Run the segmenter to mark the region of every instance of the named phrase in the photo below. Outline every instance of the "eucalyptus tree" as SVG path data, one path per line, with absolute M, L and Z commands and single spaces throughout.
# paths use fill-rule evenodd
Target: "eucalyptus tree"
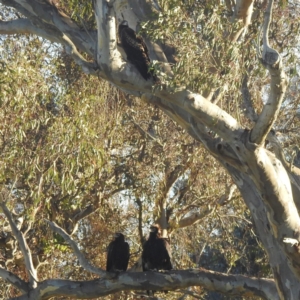
M 2 4 L 14 9 L 18 17 L 0 23 L 0 33 L 5 34 L 33 34 L 63 46 L 66 52 L 84 72 L 102 78 L 127 93 L 139 97 L 148 105 L 156 106 L 178 124 L 193 138 L 202 144 L 232 178 L 249 210 L 261 242 L 268 256 L 274 279 L 253 278 L 237 275 L 228 275 L 206 270 L 176 270 L 165 273 L 146 273 L 142 276 L 135 272 L 127 272 L 113 279 L 103 270 L 93 267 L 84 259 L 70 236 L 51 222 L 51 227 L 65 238 L 73 248 L 83 268 L 100 276 L 96 281 L 74 282 L 68 280 L 47 280 L 38 283 L 37 273 L 29 258 L 30 254 L 2 199 L 1 207 L 9 220 L 22 249 L 28 271 L 29 283 L 2 269 L 1 274 L 24 293 L 19 299 L 40 299 L 63 295 L 80 298 L 91 298 L 128 290 L 166 290 L 197 286 L 235 296 L 257 296 L 266 299 L 298 299 L 300 291 L 299 243 L 300 239 L 299 200 L 299 170 L 295 164 L 298 153 L 298 90 L 297 61 L 299 4 L 293 1 L 273 4 L 273 1 L 196 1 L 152 1 L 118 0 L 110 1 L 96 0 L 92 4 L 83 2 L 20 0 L 0 0 Z M 128 21 L 130 27 L 144 36 L 152 63 L 150 67 L 160 80 L 145 80 L 128 60 L 118 40 L 118 25 L 124 20 Z M 160 208 L 160 223 L 165 231 L 191 223 L 199 217 L 196 213 L 179 220 L 168 221 L 165 200 L 156 203 Z M 287 71 L 291 78 L 292 85 L 288 86 Z

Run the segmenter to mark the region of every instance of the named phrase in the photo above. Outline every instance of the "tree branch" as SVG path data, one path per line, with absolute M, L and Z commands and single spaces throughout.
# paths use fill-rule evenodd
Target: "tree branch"
M 219 292 L 229 296 L 257 296 L 263 299 L 275 300 L 279 299 L 274 281 L 270 279 L 256 279 L 240 275 L 231 275 L 200 269 L 192 269 L 188 270 L 172 271 L 163 273 L 157 272 L 137 272 L 133 273 L 129 272 L 120 273 L 117 278 L 109 279 L 104 278 L 91 281 L 87 281 L 83 282 L 66 280 L 46 280 L 39 284 L 38 288 L 25 295 L 14 298 L 15 300 L 44 299 L 61 296 L 66 296 L 78 299 L 86 298 L 84 299 L 101 297 L 121 291 L 132 290 L 159 290 L 157 291 L 185 288 L 192 286 L 201 286 L 209 290 Z
M 250 138 L 251 142 L 255 143 L 259 145 L 263 144 L 268 134 L 277 118 L 278 113 L 287 87 L 287 79 L 285 74 L 283 70 L 281 57 L 277 51 L 273 49 L 269 46 L 268 36 L 269 32 L 269 25 L 271 21 L 273 0 L 269 0 L 269 4 L 265 13 L 264 21 L 263 36 L 263 46 L 262 61 L 268 70 L 271 76 L 270 91 L 268 99 L 255 125 L 252 130 Z
M 206 148 L 216 159 L 221 160 L 229 164 L 242 171 L 246 171 L 245 166 L 241 162 L 234 152 L 232 148 L 232 143 L 226 142 L 220 138 L 213 138 L 208 134 L 206 129 L 204 125 L 198 122 L 197 124 L 194 119 L 195 118 L 190 118 L 190 123 L 191 127 L 189 133 L 197 140 L 203 143 Z
M 54 35 L 58 32 L 65 34 L 68 38 L 73 41 L 77 48 L 93 56 L 95 52 L 96 41 L 96 37 L 94 33 L 89 32 L 88 34 L 84 31 L 80 30 L 76 23 L 70 18 L 62 12 L 58 10 L 55 6 L 48 1 L 30 0 L 31 1 L 13 0 L 0 0 L 4 5 L 9 6 L 14 8 L 20 12 L 31 21 L 34 25 L 43 29 L 44 31 L 47 27 L 49 31 L 52 30 Z M 91 40 L 91 36 L 95 36 L 95 40 Z
M 173 120 L 179 124 L 196 140 L 201 142 L 210 153 L 219 160 L 220 158 L 236 168 L 240 170 L 246 171 L 244 163 L 242 164 L 232 149 L 232 145 L 225 141 L 220 138 L 214 138 L 208 133 L 208 129 L 199 121 L 192 117 L 190 113 L 182 110 L 175 104 L 166 101 L 162 99 L 149 94 L 143 94 L 142 100 L 158 107 Z
M 177 106 L 176 114 L 178 113 L 180 108 L 191 115 L 196 121 L 201 123 L 205 125 L 215 132 L 225 140 L 229 142 L 239 138 L 238 132 L 242 129 L 236 120 L 218 106 L 206 100 L 205 98 L 198 94 L 193 93 L 187 90 L 177 92 L 165 91 L 157 91 L 155 95 Z
M 245 148 L 241 143 L 241 148 L 237 149 L 240 154 L 241 160 L 248 162 L 250 175 L 258 190 L 267 210 L 267 214 L 270 228 L 278 243 L 290 262 L 290 267 L 299 280 L 300 276 L 300 253 L 294 248 L 290 248 L 282 242 L 284 238 L 294 238 L 300 241 L 300 218 L 294 202 L 291 187 L 290 180 L 286 171 L 281 162 L 274 155 L 264 148 L 256 145 L 249 142 L 249 133 L 245 132 L 244 136 L 241 136 L 241 140 L 245 140 Z M 239 183 L 236 184 L 240 187 Z
M 274 150 L 276 157 L 280 160 L 289 176 L 292 187 L 294 201 L 299 213 L 300 213 L 300 169 L 295 166 L 288 163 L 286 159 L 279 140 L 278 139 L 275 134 L 274 135 L 271 130 L 268 136 L 268 140 L 269 140 Z
M 81 210 L 72 217 L 72 220 L 74 224 L 79 222 L 81 220 L 85 218 L 93 213 L 97 210 L 93 205 L 89 205 L 86 207 L 82 210 Z
M 0 277 L 14 286 L 19 290 L 24 293 L 28 293 L 29 292 L 29 288 L 28 284 L 17 276 L 10 272 L 0 267 Z
M 213 204 L 205 206 L 201 211 L 202 212 L 197 212 L 189 214 L 189 216 L 181 218 L 179 221 L 173 220 L 170 223 L 171 228 L 181 228 L 189 226 L 195 224 L 215 211 L 217 205 L 223 205 L 223 204 L 231 199 L 235 190 L 236 190 L 236 185 L 231 185 L 227 190 L 227 192 L 216 201 Z
M 26 19 L 22 18 L 24 19 L 18 19 L 10 21 L 0 21 L 0 33 L 3 34 L 9 34 L 7 35 L 14 34 L 35 34 L 39 36 L 43 37 L 51 41 L 60 43 L 58 38 L 57 38 L 52 34 L 32 24 L 30 20 Z
M 283 241 L 277 236 L 270 232 L 275 225 L 269 224 L 273 222 L 268 219 L 273 212 L 266 212 L 266 206 L 261 196 L 263 196 L 251 177 L 229 165 L 225 165 L 238 187 L 246 204 L 251 212 L 257 233 L 265 249 L 268 254 L 270 265 L 272 268 L 274 276 L 277 282 L 278 295 L 284 295 L 288 298 L 293 298 L 293 294 L 296 292 L 297 296 L 300 293 L 299 280 L 290 270 L 290 268 L 287 264 L 287 254 L 283 251 L 279 251 L 283 245 Z M 280 226 L 286 227 L 290 225 L 287 224 L 282 224 L 287 220 L 283 218 Z M 274 200 L 271 195 L 265 195 L 269 198 L 271 205 Z M 295 259 L 295 268 L 300 260 Z M 281 274 L 286 274 L 284 279 L 280 279 Z M 262 186 L 266 179 L 260 179 Z M 278 204 L 278 211 L 283 211 L 281 207 Z M 280 178 L 278 182 L 283 181 Z M 273 250 L 277 248 L 277 252 Z M 285 282 L 289 282 L 289 284 L 285 284 Z M 276 203 L 273 204 L 276 208 Z M 289 234 L 285 236 L 290 236 L 290 232 Z
M 202 219 L 206 217 L 215 211 L 216 207 L 216 206 L 207 205 L 207 206 L 202 209 L 201 212 L 196 212 L 189 215 L 188 217 L 184 217 L 181 219 L 176 223 L 171 223 L 171 226 L 177 228 L 182 228 L 190 226 L 197 223 L 198 222 Z
M 241 1 L 236 1 L 235 0 L 236 4 L 234 8 L 234 18 L 241 19 L 243 20 L 243 23 L 245 27 L 249 25 L 251 22 L 251 16 L 252 18 L 254 0 L 239 0 Z
M 107 274 L 104 270 L 95 267 L 90 264 L 83 255 L 78 248 L 76 242 L 61 228 L 56 224 L 53 222 L 46 220 L 46 221 L 50 226 L 52 230 L 62 236 L 63 238 L 69 245 L 73 250 L 81 266 L 86 270 L 92 273 L 98 274 L 98 275 L 102 276 L 106 276 Z
M 78 222 L 84 218 L 85 218 L 93 213 L 98 209 L 93 206 L 94 205 L 88 205 L 87 207 L 81 210 L 77 210 L 72 212 L 65 211 L 67 212 L 63 212 L 64 216 L 64 220 L 63 228 L 66 229 L 67 233 L 71 235 L 72 235 L 77 231 L 78 227 Z M 54 215 L 56 213 L 55 209 L 55 205 L 56 204 L 52 203 L 53 208 L 52 209 Z M 53 215 L 52 220 L 56 219 Z
M 97 25 L 98 33 L 97 56 L 97 61 L 99 65 L 103 68 L 104 72 L 107 77 L 111 77 L 111 70 L 108 69 L 114 68 L 113 58 L 118 58 L 115 60 L 121 63 L 120 57 L 120 53 L 115 49 L 117 49 L 116 45 L 117 39 L 116 24 L 113 9 L 109 1 L 101 0 L 95 0 L 95 13 Z
M 18 242 L 19 246 L 24 258 L 26 269 L 29 275 L 30 286 L 33 288 L 37 286 L 37 274 L 36 269 L 35 269 L 33 264 L 31 252 L 25 239 L 22 233 L 17 227 L 14 221 L 10 212 L 6 206 L 3 197 L 3 190 L 1 193 L 0 206 L 2 209 L 10 224 L 13 233 L 15 237 Z
M 63 35 L 61 41 L 61 42 L 65 47 L 66 51 L 82 69 L 86 74 L 96 74 L 96 71 L 98 68 L 97 64 L 89 62 L 78 52 L 75 46 L 71 40 L 65 35 Z
M 157 222 L 159 223 L 162 230 L 162 237 L 167 237 L 168 235 L 168 231 L 167 208 L 167 199 L 169 198 L 169 194 L 172 188 L 179 179 L 186 171 L 188 168 L 189 170 L 189 164 L 187 164 L 183 167 L 180 165 L 175 166 L 175 168 L 171 171 L 168 166 L 165 171 L 165 175 L 161 184 L 161 188 L 160 192 L 156 201 L 156 208 L 159 212 L 158 219 L 157 217 Z
M 43 3 L 39 1 L 32 0 L 29 4 L 34 5 L 34 8 L 27 4 L 26 6 L 22 3 L 20 4 L 17 0 L 7 3 L 3 0 L 1 2 L 8 6 L 11 6 L 17 9 L 29 18 L 27 19 L 19 19 L 6 22 L 0 21 L 0 33 L 11 34 L 23 33 L 26 34 L 34 34 L 45 38 L 53 42 L 59 43 L 66 47 L 66 51 L 83 70 L 87 74 L 96 74 L 97 65 L 88 61 L 78 52 L 77 48 L 91 55 L 94 54 L 95 47 L 94 45 L 95 41 L 90 38 L 91 34 L 87 35 L 78 29 L 76 24 L 67 17 L 59 14 L 55 6 Z M 42 16 L 42 20 L 38 18 L 36 18 Z M 22 6 L 22 4 L 26 7 L 27 9 Z

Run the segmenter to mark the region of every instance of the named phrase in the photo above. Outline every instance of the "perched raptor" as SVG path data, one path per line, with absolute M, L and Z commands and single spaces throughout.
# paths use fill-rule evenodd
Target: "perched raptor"
M 128 22 L 124 20 L 119 26 L 119 30 L 118 31 L 121 44 L 127 56 L 127 60 L 134 65 L 145 80 L 152 78 L 156 81 L 156 76 L 153 76 L 152 72 L 148 70 L 150 65 L 150 60 L 147 47 L 142 37 L 138 36 L 135 31 L 128 26 Z
M 125 242 L 124 235 L 121 233 L 116 233 L 115 236 L 114 240 L 110 243 L 108 247 L 107 258 L 106 271 L 110 272 L 125 271 L 127 270 L 128 263 L 130 254 L 129 250 L 129 246 L 127 242 Z
M 143 271 L 154 270 L 158 271 L 161 270 L 171 270 L 172 268 L 171 257 L 171 253 L 170 246 L 166 238 L 160 238 L 160 228 L 156 225 L 150 227 L 150 234 L 148 240 L 144 243 L 143 247 L 142 258 L 142 265 Z M 147 294 L 150 295 L 150 291 L 147 291 Z M 154 291 L 152 291 L 152 296 L 154 296 Z M 167 293 L 167 291 L 164 292 Z
M 148 240 L 144 243 L 143 247 L 142 258 L 142 263 L 143 271 L 154 270 L 172 270 L 171 255 L 170 246 L 166 238 L 160 238 L 159 227 L 157 226 L 150 226 L 150 234 Z

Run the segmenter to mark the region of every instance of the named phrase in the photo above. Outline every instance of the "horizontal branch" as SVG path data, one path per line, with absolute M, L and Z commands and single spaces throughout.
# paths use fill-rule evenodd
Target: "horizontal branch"
M 59 38 L 55 35 L 54 36 L 53 31 L 48 31 L 34 25 L 33 25 L 29 19 L 18 19 L 14 20 L 5 22 L 4 21 L 0 21 L 0 34 L 6 34 L 10 35 L 15 34 L 31 34 L 39 36 L 48 40 L 52 42 L 59 43 L 61 42 Z
M 70 39 L 70 38 L 65 35 L 55 31 L 46 26 L 43 27 L 34 25 L 29 19 L 19 19 L 15 20 L 6 22 L 0 21 L 0 34 L 33 34 L 41 37 L 53 42 L 61 44 L 65 47 L 66 51 L 83 70 L 86 74 L 95 74 L 97 67 L 95 63 L 87 61 L 77 50 L 74 44 Z
M 100 297 L 115 293 L 120 291 L 139 290 L 157 290 L 157 291 L 182 289 L 191 286 L 201 286 L 208 290 L 218 292 L 230 296 L 245 296 L 249 297 L 257 296 L 266 299 L 279 300 L 275 284 L 273 280 L 260 278 L 259 279 L 238 275 L 231 275 L 200 269 L 190 269 L 188 270 L 179 270 L 162 273 L 158 272 L 137 272 L 133 273 L 129 272 L 121 272 L 118 277 L 110 279 L 104 278 L 91 281 L 50 280 L 46 280 L 28 294 L 13 299 L 19 300 L 40 299 L 47 299 L 53 297 L 65 296 L 80 299 L 88 299 Z
M 42 28 L 43 30 L 47 29 L 53 31 L 53 35 L 56 35 L 58 31 L 66 35 L 75 44 L 77 48 L 93 56 L 95 52 L 95 48 L 96 38 L 95 34 L 81 30 L 73 20 L 55 7 L 54 1 L 46 1 L 32 0 L 28 1 L 12 0 L 0 0 L 0 2 L 7 6 L 13 7 L 21 13 L 32 22 L 36 26 Z
M 29 292 L 29 288 L 28 283 L 27 283 L 14 274 L 0 267 L 0 277 L 4 280 L 8 282 L 18 289 L 20 291 L 24 293 L 28 293 Z
M 54 37 L 47 35 L 46 37 L 46 32 L 35 26 L 27 19 L 18 19 L 10 21 L 4 22 L 6 21 L 0 21 L 0 33 L 3 34 L 9 34 L 7 35 L 16 34 L 36 34 L 43 37 L 43 36 L 48 39 L 52 41 L 53 41 L 53 39 L 57 42 Z

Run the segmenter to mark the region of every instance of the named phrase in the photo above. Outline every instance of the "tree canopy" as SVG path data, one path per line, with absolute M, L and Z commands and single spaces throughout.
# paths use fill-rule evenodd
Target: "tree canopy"
M 300 294 L 300 228 L 299 77 L 299 31 L 300 5 L 297 1 L 247 0 L 236 1 L 162 0 L 61 1 L 39 0 L 0 0 L 0 114 L 1 118 L 0 133 L 0 287 L 5 299 L 99 299 L 135 299 L 139 296 L 157 299 L 298 299 Z M 149 233 L 150 225 L 160 224 L 164 238 L 170 242 L 174 269 L 162 272 L 142 271 L 142 246 Z M 151 79 L 145 80 L 123 49 L 118 36 L 118 27 L 124 19 L 144 42 L 149 50 Z M 107 247 L 115 232 L 122 232 L 130 246 L 129 266 L 127 272 L 113 273 L 105 271 Z M 156 291 L 154 296 L 147 295 L 147 290 Z

